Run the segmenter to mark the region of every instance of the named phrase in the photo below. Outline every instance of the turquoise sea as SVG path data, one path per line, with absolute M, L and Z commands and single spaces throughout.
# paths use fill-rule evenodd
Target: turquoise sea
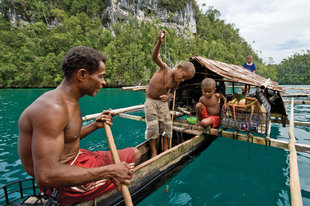
M 196 157 L 171 179 L 167 183 L 169 189 L 168 193 L 164 192 L 166 185 L 162 186 L 138 204 L 139 206 L 174 205 L 186 205 L 190 206 L 211 205 L 221 206 L 228 205 L 244 206 L 255 205 L 290 205 L 289 168 L 289 151 L 219 137 L 210 146 Z M 17 152 L 18 127 L 17 125 L 19 117 L 23 110 L 38 97 L 49 89 L 0 89 L 0 187 L 13 181 L 29 177 L 22 167 Z M 144 92 L 124 91 L 120 89 L 102 89 L 96 97 L 83 97 L 80 101 L 82 115 L 97 113 L 105 109 L 116 109 L 144 103 L 145 97 Z M 145 123 L 116 117 L 111 129 L 118 149 L 136 145 L 144 141 Z M 298 153 L 298 163 L 302 194 L 303 202 L 305 206 L 310 204 L 310 154 Z M 91 150 L 108 150 L 104 130 L 99 130 L 82 140 L 80 147 Z M 294 105 L 295 121 L 310 122 L 310 105 Z M 310 144 L 310 127 L 295 126 L 294 134 L 298 143 Z M 288 126 L 284 128 L 279 124 L 272 124 L 271 138 L 288 141 Z M 290 86 L 291 87 L 310 87 L 310 85 Z M 290 113 L 290 105 L 287 104 L 287 112 Z M 143 111 L 135 114 L 143 115 Z

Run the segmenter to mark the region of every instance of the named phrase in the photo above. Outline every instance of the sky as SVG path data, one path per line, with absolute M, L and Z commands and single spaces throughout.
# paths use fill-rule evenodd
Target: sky
M 227 23 L 233 23 L 239 30 L 239 35 L 247 41 L 265 63 L 271 63 L 269 57 L 273 58 L 274 63 L 278 64 L 285 58 L 291 56 L 295 53 L 303 54 L 308 50 L 310 50 L 310 0 L 227 0 L 196 0 L 200 8 L 205 12 L 211 5 L 221 13 L 220 19 L 222 19 Z

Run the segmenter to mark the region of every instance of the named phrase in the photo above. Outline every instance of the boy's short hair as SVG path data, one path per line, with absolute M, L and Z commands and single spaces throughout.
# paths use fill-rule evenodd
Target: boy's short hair
M 210 78 L 206 78 L 202 81 L 201 85 L 201 88 L 208 87 L 216 88 L 216 83 L 214 79 Z
M 90 74 L 94 73 L 99 67 L 100 61 L 104 62 L 104 64 L 107 60 L 107 58 L 94 49 L 84 46 L 78 46 L 69 50 L 69 51 L 64 57 L 64 58 L 62 62 L 62 69 L 65 77 L 66 77 L 70 78 L 73 73 L 78 70 L 83 68 L 87 70 Z
M 194 63 L 189 62 L 186 62 L 179 64 L 182 68 L 182 70 L 186 72 L 186 73 L 190 75 L 190 78 L 194 77 L 195 73 L 195 68 L 193 64 Z

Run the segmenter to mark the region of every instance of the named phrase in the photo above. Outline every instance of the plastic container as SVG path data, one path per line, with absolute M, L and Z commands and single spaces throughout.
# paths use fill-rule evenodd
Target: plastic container
M 190 124 L 194 124 L 193 125 L 197 123 L 197 117 L 188 117 L 186 118 L 188 123 Z

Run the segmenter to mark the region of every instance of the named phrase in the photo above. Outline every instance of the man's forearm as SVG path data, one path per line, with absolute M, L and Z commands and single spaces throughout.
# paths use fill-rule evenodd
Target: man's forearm
M 101 167 L 86 168 L 75 166 L 61 164 L 57 166 L 46 170 L 35 176 L 37 180 L 38 185 L 43 188 L 48 187 L 67 187 L 79 185 L 84 184 L 102 179 L 107 179 L 111 178 L 111 173 L 116 172 L 111 168 L 114 168 L 114 165 L 107 166 Z
M 80 139 L 82 139 L 97 129 L 98 129 L 96 125 L 96 122 L 93 122 L 93 123 L 86 125 L 81 128 Z

